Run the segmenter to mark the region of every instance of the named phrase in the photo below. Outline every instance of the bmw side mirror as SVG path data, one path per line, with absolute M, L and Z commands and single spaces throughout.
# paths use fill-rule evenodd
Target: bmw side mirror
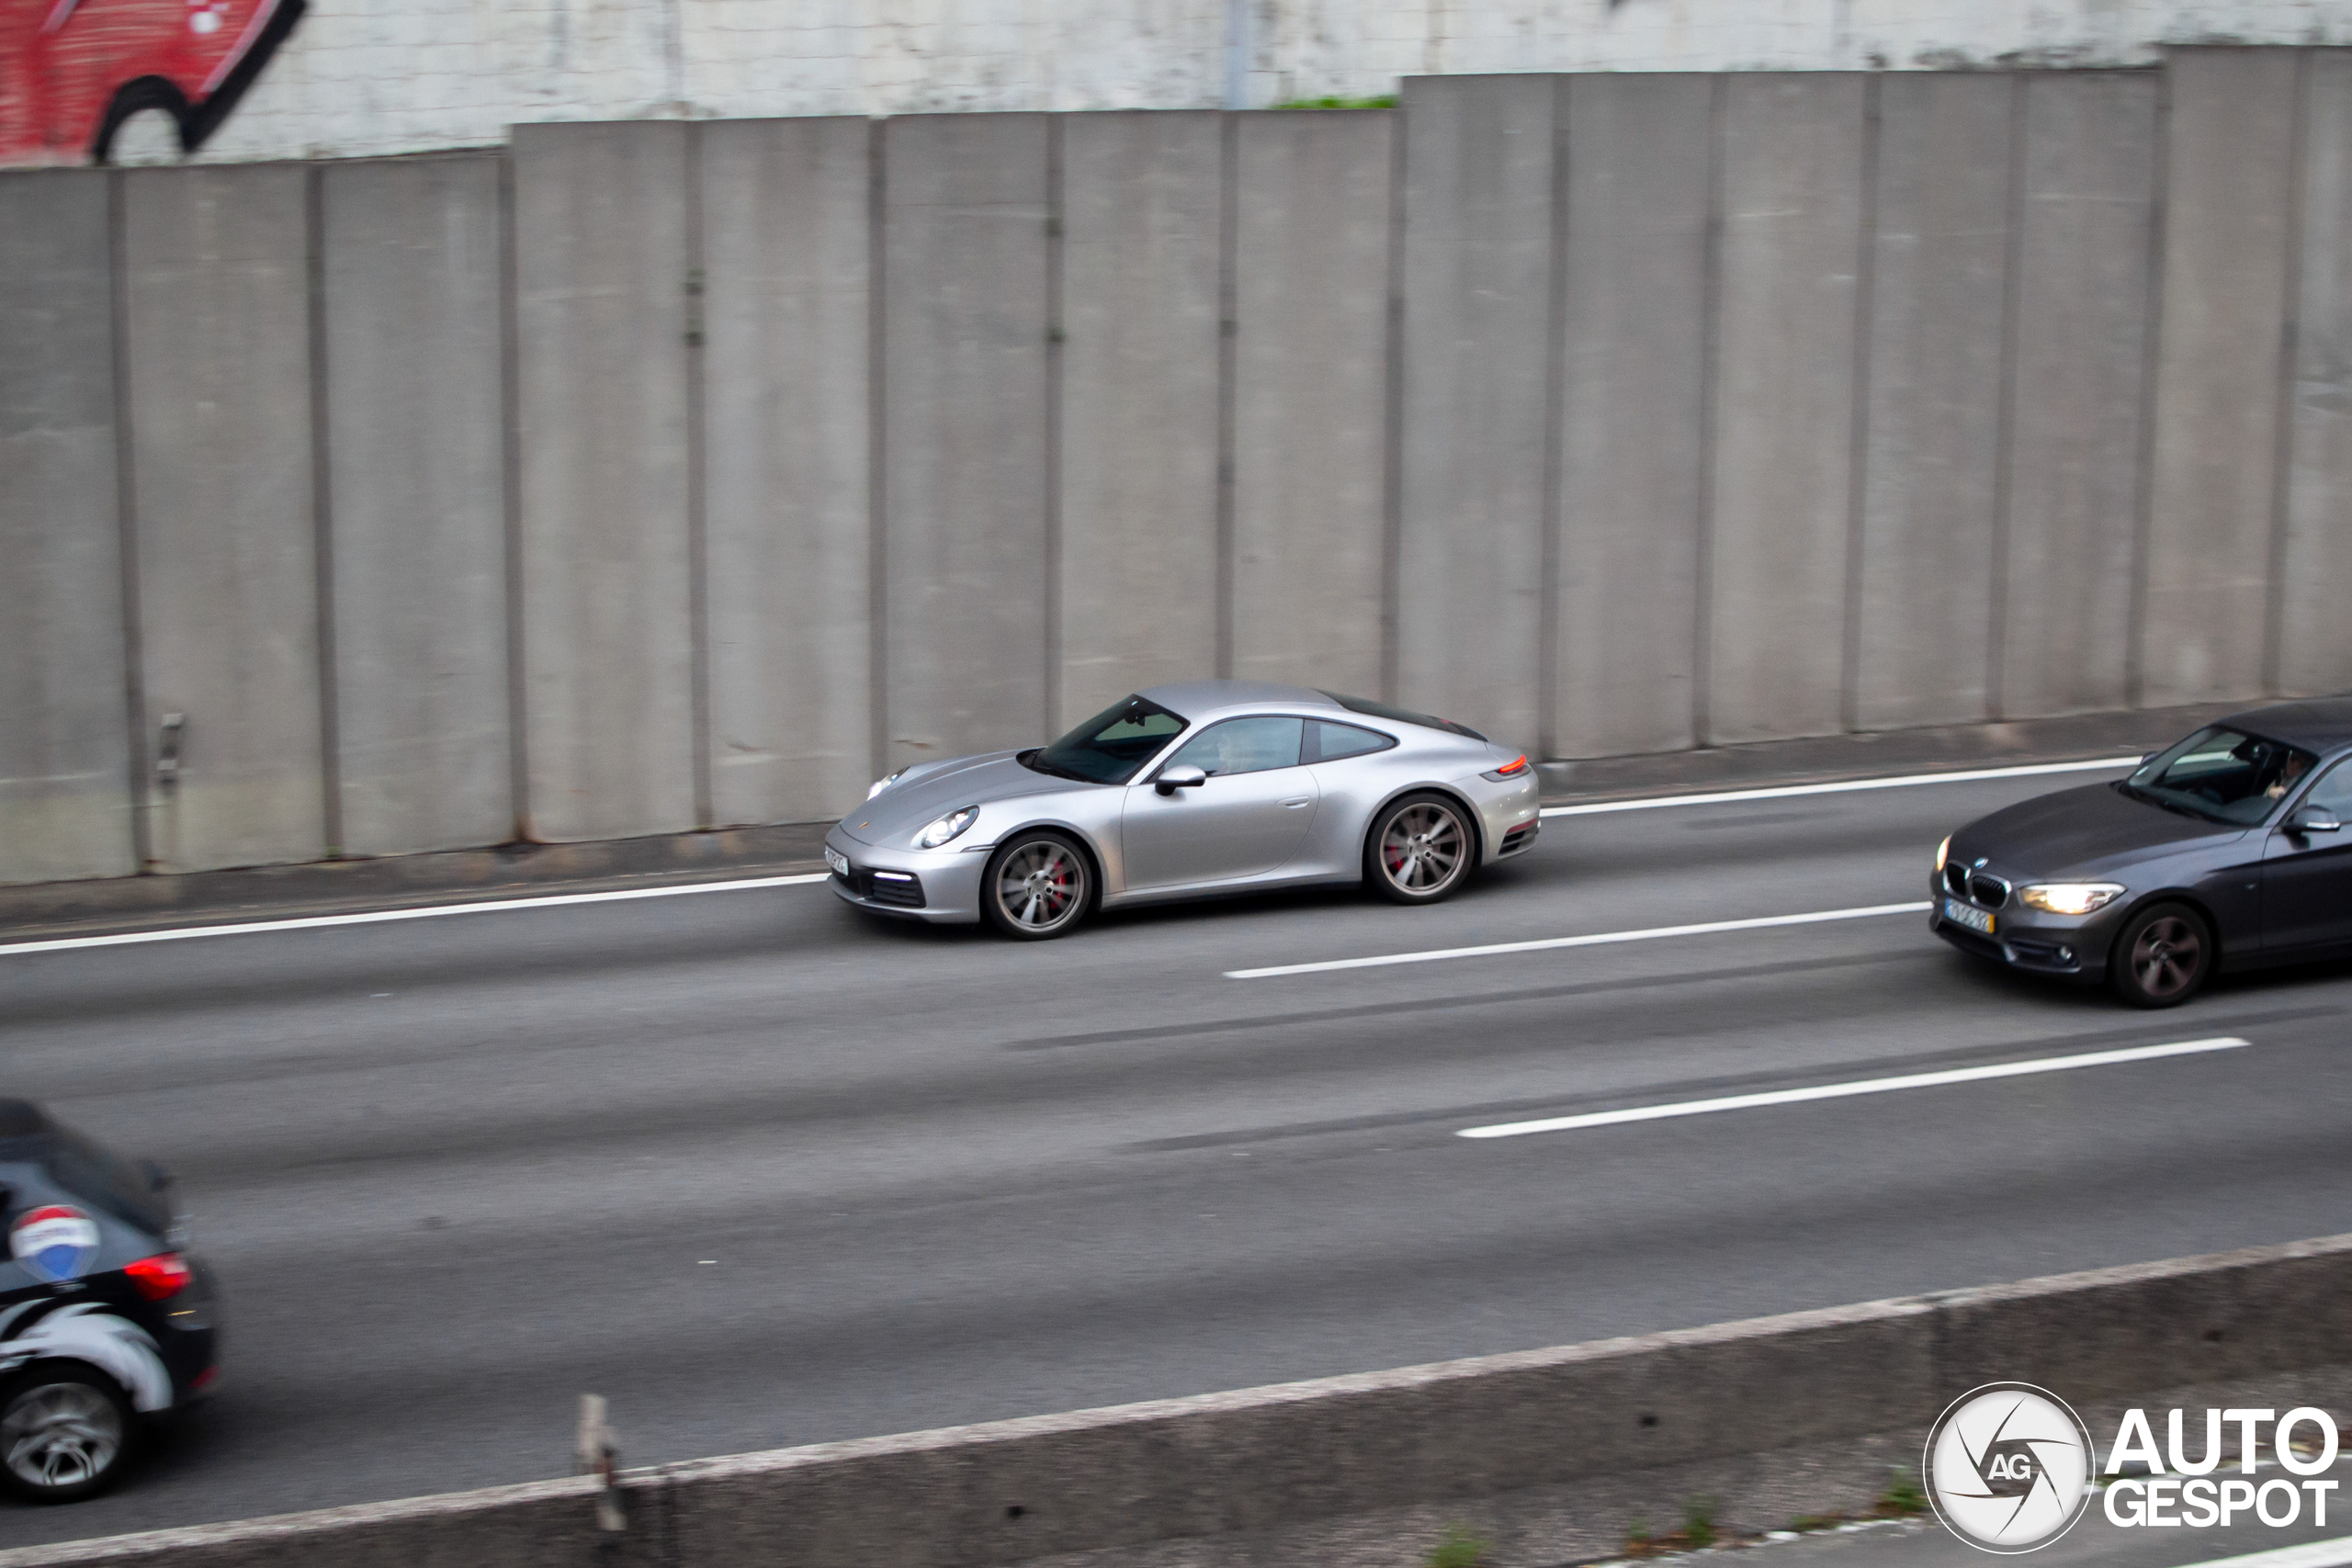
M 2324 807 L 2307 805 L 2293 813 L 2288 823 L 2289 830 L 2300 835 L 2319 834 L 2332 834 L 2339 831 L 2342 825 L 2336 817 Z
M 1163 769 L 1155 781 L 1155 786 L 1159 794 L 1164 796 L 1171 795 L 1176 789 L 1197 787 L 1206 783 L 1208 774 L 1197 766 L 1179 765 Z

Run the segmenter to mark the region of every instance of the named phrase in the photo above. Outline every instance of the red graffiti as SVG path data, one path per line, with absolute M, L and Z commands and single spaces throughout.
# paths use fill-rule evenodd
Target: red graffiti
M 304 10 L 304 0 L 0 0 L 0 165 L 52 164 L 107 160 L 118 128 L 135 112 L 161 109 L 175 121 L 182 149 L 192 152 L 218 128 Z

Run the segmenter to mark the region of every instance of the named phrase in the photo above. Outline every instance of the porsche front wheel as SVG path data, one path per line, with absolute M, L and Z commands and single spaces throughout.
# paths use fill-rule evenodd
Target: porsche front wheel
M 983 875 L 980 899 L 984 916 L 998 931 L 1018 939 L 1037 940 L 1061 936 L 1079 924 L 1089 908 L 1092 890 L 1089 863 L 1076 845 L 1059 834 L 1039 832 L 1016 835 L 992 855 Z

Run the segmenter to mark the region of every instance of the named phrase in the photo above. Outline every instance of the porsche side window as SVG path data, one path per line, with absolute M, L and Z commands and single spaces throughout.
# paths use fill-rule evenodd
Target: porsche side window
M 1213 726 L 1181 749 L 1168 764 L 1196 766 L 1214 777 L 1297 766 L 1300 762 L 1304 721 L 1296 716 L 1256 716 L 1227 720 Z
M 1306 749 L 1301 759 L 1306 762 L 1329 761 L 1365 754 L 1387 749 L 1396 743 L 1391 737 L 1354 726 L 1318 720 L 1307 722 Z

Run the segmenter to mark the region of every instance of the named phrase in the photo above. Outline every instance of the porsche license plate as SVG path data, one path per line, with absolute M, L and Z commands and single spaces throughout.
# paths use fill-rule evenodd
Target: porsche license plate
M 1943 905 L 1943 917 L 1947 921 L 1989 935 L 1994 931 L 1994 916 L 1990 913 L 1962 903 L 1955 899 L 1946 898 Z
M 832 873 L 845 878 L 850 874 L 851 865 L 847 858 L 831 847 L 826 845 L 824 852 L 826 861 Z

